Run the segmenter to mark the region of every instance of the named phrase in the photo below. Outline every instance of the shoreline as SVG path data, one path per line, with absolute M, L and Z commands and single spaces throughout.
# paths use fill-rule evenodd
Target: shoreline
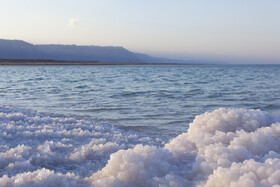
M 130 62 L 132 63 L 124 62 L 106 62 L 86 61 L 65 61 L 45 60 L 34 60 L 18 59 L 20 60 L 14 59 L 0 59 L 0 66 L 55 66 L 60 65 L 87 65 L 91 66 L 106 65 L 149 65 L 203 65 L 201 64 L 189 64 L 169 63 L 152 63 Z

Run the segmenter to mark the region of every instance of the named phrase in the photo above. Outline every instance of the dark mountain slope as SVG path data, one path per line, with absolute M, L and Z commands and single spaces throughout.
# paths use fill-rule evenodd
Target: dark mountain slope
M 179 60 L 160 58 L 156 58 L 145 54 L 135 53 L 131 52 L 126 49 L 122 47 L 113 47 L 109 46 L 105 47 L 97 46 L 88 46 L 66 45 L 35 45 L 19 40 L 6 40 L 0 39 L 0 59 L 21 59 L 44 60 L 50 60 L 57 61 L 55 60 L 64 61 L 90 61 L 107 62 L 140 63 L 172 63 L 203 64 L 209 63 L 205 61 Z
M 0 39 L 0 58 L 3 59 L 46 59 L 46 56 L 35 46 L 26 42 L 18 40 L 4 40 Z

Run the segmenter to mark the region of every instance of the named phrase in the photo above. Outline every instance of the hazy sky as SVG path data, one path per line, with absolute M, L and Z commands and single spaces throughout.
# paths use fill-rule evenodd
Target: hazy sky
M 0 38 L 7 39 L 19 39 L 36 44 L 44 44 L 57 43 L 62 44 L 122 46 L 132 51 L 145 53 L 158 56 L 183 59 L 193 59 L 198 58 L 202 59 L 247 62 L 257 61 L 267 63 L 276 62 L 280 63 L 280 0 L 0 0 Z

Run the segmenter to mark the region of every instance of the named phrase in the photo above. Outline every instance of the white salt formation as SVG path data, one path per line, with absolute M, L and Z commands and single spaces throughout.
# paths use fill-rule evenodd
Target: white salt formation
M 0 186 L 130 186 L 227 186 L 280 186 L 280 117 L 257 110 L 233 109 L 219 109 L 196 117 L 186 133 L 181 134 L 162 147 L 160 140 L 153 137 L 144 137 L 137 134 L 121 130 L 109 125 L 96 124 L 88 121 L 78 120 L 5 107 L 0 107 Z

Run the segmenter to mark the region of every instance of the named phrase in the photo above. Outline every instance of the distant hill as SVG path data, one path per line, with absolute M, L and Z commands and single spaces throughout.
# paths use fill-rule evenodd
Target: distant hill
M 71 61 L 86 61 L 109 62 L 137 63 L 198 63 L 200 62 L 178 60 L 159 58 L 155 58 L 145 54 L 133 53 L 122 47 L 115 47 L 107 46 L 109 47 L 93 46 L 88 46 L 66 45 L 35 45 L 19 40 L 8 40 L 0 39 L 0 59 L 33 59 L 48 60 Z
M 0 42 L 0 59 L 47 59 L 54 60 L 77 61 L 90 61 L 113 62 L 143 62 L 135 54 L 127 50 L 122 47 L 110 47 L 88 46 L 64 45 L 34 45 L 23 41 L 17 40 L 5 40 L 1 39 Z
M 23 41 L 17 40 L 5 40 L 1 39 L 0 42 L 0 59 L 41 59 L 39 58 L 45 59 L 46 57 L 36 46 Z

